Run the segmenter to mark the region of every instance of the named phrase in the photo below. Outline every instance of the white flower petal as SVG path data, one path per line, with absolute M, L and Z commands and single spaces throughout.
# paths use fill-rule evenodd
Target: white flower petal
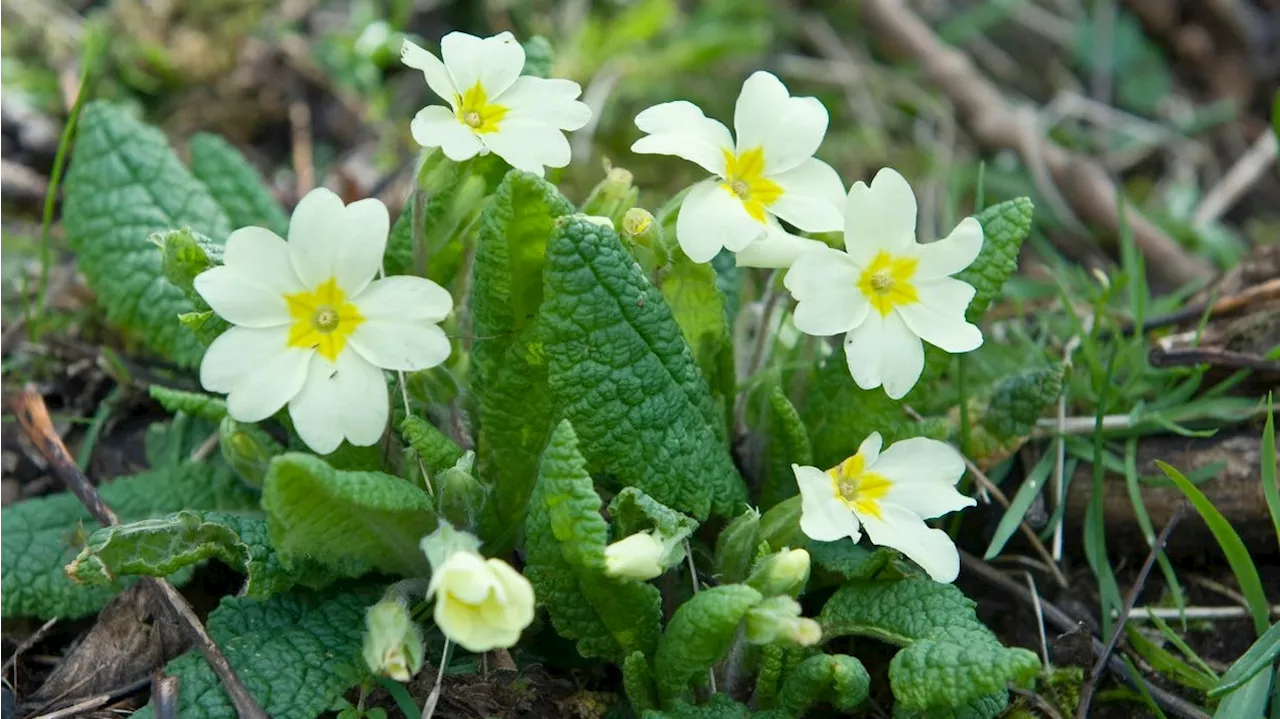
M 720 184 L 718 180 L 706 180 L 694 186 L 685 197 L 677 218 L 676 232 L 679 243 L 686 255 L 696 263 L 709 262 L 723 247 L 738 252 L 767 233 L 766 226 L 752 219 L 739 198 Z
M 803 255 L 795 261 L 784 277 L 784 287 L 799 301 L 804 301 L 814 298 L 820 298 L 834 288 L 855 287 L 860 271 L 846 253 L 824 246 L 824 248 Z
M 879 432 L 873 432 L 861 442 L 856 454 L 863 456 L 864 468 L 869 468 L 876 463 L 880 455 L 883 440 Z
M 857 542 L 861 536 L 858 518 L 835 495 L 830 477 L 825 472 L 813 467 L 792 464 L 802 498 L 801 529 L 808 537 L 817 541 L 834 541 L 847 537 Z
M 799 257 L 809 252 L 827 248 L 825 244 L 819 241 L 801 237 L 788 233 L 779 226 L 775 226 L 776 220 L 769 227 L 766 235 L 736 253 L 735 258 L 737 267 L 786 268 L 792 266 Z
M 970 285 L 950 277 L 942 278 L 916 283 L 915 287 L 919 301 L 898 306 L 896 310 L 911 331 L 922 339 L 950 353 L 962 353 L 977 349 L 983 343 L 982 330 L 964 320 L 964 313 L 975 292 Z
M 900 399 L 909 392 L 921 375 L 924 363 L 923 348 L 919 338 L 911 332 L 895 312 L 883 318 L 878 312 L 869 312 L 865 321 L 847 334 L 844 345 L 847 363 L 856 384 L 866 391 L 883 385 L 887 395 L 892 399 Z
M 299 437 L 317 454 L 327 454 L 338 448 L 344 438 L 354 446 L 374 445 L 382 436 L 389 414 L 389 401 L 383 372 L 360 357 L 357 353 L 343 350 L 332 363 L 317 354 L 312 359 L 303 388 L 289 403 L 290 414 Z
M 491 37 L 481 38 L 461 32 L 451 32 L 441 39 L 441 51 L 444 63 L 459 94 L 464 94 L 478 82 L 482 85 L 490 101 L 511 86 L 520 75 L 525 62 L 525 52 L 509 31 Z
M 792 97 L 786 87 L 776 76 L 764 71 L 756 71 L 745 81 L 735 107 L 734 121 L 738 154 L 763 146 L 765 158 L 765 173 L 770 176 L 792 169 L 813 156 L 825 134 L 829 119 L 827 109 L 814 97 Z
M 436 323 L 443 321 L 453 309 L 453 299 L 446 290 L 431 280 L 414 276 L 398 275 L 373 281 L 363 292 L 352 300 L 362 317 L 372 320 L 396 320 L 410 322 L 418 321 Z
M 360 324 L 348 339 L 351 347 L 370 363 L 381 368 L 391 370 L 416 371 L 426 369 L 440 365 L 449 357 L 452 345 L 443 330 L 433 324 L 392 320 L 366 320 Z
M 568 165 L 571 159 L 571 150 L 569 142 L 561 130 L 545 123 L 531 120 L 504 119 L 496 132 L 484 134 L 481 139 L 485 146 L 515 168 L 541 176 L 547 167 L 559 168 Z
M 534 617 L 535 594 L 530 581 L 501 559 L 491 558 L 485 561 L 506 610 L 505 618 L 516 631 L 516 635 L 531 623 Z
M 769 176 L 770 180 L 779 185 L 783 191 L 781 196 L 767 207 L 770 212 L 806 232 L 823 232 L 840 230 L 843 226 L 842 201 L 845 195 L 843 186 L 834 169 L 827 164 L 814 158 L 809 158 L 793 168 L 779 174 Z
M 845 205 L 845 249 L 864 268 L 880 250 L 884 250 L 894 255 L 904 254 L 914 245 L 917 214 L 917 206 L 913 191 L 905 179 L 892 168 L 883 168 L 875 175 L 870 186 L 858 180 L 851 188 Z
M 945 531 L 928 527 L 923 520 L 908 509 L 886 501 L 880 501 L 878 505 L 880 517 L 863 514 L 859 517 L 873 543 L 897 549 L 924 569 L 935 582 L 949 583 L 955 580 L 959 572 L 959 556 L 956 547 Z
M 543 123 L 562 130 L 570 131 L 579 129 L 588 123 L 591 116 L 590 107 L 577 99 L 581 94 L 581 87 L 575 82 L 564 79 L 523 76 L 518 78 L 512 86 L 493 102 L 508 108 L 508 113 L 503 120 L 531 120 Z
M 312 289 L 333 278 L 349 298 L 360 293 L 374 277 L 381 266 L 390 227 L 389 214 L 383 202 L 372 198 L 360 200 L 346 206 L 334 192 L 324 188 L 317 188 L 307 193 L 294 210 L 289 227 L 289 248 L 293 265 L 303 283 Z
M 234 419 L 245 422 L 258 422 L 274 414 L 299 392 L 304 381 L 311 352 L 303 348 L 288 347 L 288 328 L 256 329 L 233 327 L 215 339 L 206 352 L 200 368 L 202 386 L 212 391 L 228 393 L 228 412 Z
M 975 500 L 956 491 L 954 487 L 965 471 L 964 462 L 958 451 L 946 443 L 923 437 L 916 437 L 897 442 L 884 451 L 875 462 L 868 463 L 867 469 L 891 480 L 892 484 L 884 500 L 907 508 L 925 520 L 975 505 Z
M 226 266 L 216 266 L 201 273 L 194 279 L 194 288 L 217 315 L 235 325 L 253 328 L 278 327 L 292 322 L 284 296 L 274 288 L 263 284 L 259 278 L 242 271 Z
M 264 286 L 281 295 L 305 289 L 301 283 L 291 263 L 287 242 L 275 233 L 263 227 L 249 226 L 234 230 L 226 240 L 223 255 L 223 265 L 243 274 L 254 277 Z
M 433 54 L 412 42 L 406 39 L 402 44 L 401 53 L 401 60 L 406 66 L 423 71 L 427 83 L 432 92 L 453 106 L 455 97 L 459 94 L 443 62 Z
M 854 286 L 833 288 L 824 294 L 798 303 L 794 315 L 794 322 L 797 328 L 806 334 L 817 336 L 828 336 L 846 333 L 863 323 L 871 309 L 870 303 L 866 299 Z
M 700 108 L 688 101 L 675 101 L 657 105 L 644 110 L 635 117 L 636 126 L 649 135 L 636 141 L 631 148 L 632 152 L 644 154 L 660 154 L 677 156 L 694 162 L 715 175 L 723 177 L 725 170 L 725 153 L 734 151 L 733 139 L 726 127 L 718 121 L 706 117 Z
M 974 217 L 967 217 L 962 220 L 947 237 L 938 241 L 920 245 L 917 250 L 918 263 L 915 276 L 920 279 L 934 279 L 956 274 L 973 263 L 981 250 L 984 239 L 982 226 Z
M 432 105 L 419 110 L 411 121 L 410 128 L 413 139 L 425 148 L 440 147 L 442 152 L 450 159 L 456 162 L 461 162 L 473 157 L 485 147 L 477 134 L 470 128 L 456 118 L 453 112 L 442 106 Z

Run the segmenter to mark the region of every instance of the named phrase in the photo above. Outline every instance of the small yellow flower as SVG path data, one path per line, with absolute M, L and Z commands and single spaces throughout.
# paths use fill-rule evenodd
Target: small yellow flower
M 507 563 L 497 559 L 486 559 L 471 551 L 460 550 L 452 553 L 433 571 L 427 594 L 428 598 L 435 596 L 434 620 L 446 636 L 469 651 L 480 652 L 513 646 L 534 617 L 534 591 L 529 581 Z

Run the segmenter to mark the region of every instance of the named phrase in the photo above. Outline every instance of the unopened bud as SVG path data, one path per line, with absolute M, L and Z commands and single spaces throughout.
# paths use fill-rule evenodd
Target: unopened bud
M 665 570 L 661 561 L 666 551 L 666 544 L 647 532 L 638 532 L 605 547 L 605 561 L 606 573 L 611 576 L 624 577 L 645 581 L 661 575 Z
M 721 582 L 728 583 L 742 582 L 746 577 L 759 547 L 759 528 L 761 516 L 759 511 L 749 507 L 744 513 L 731 521 L 718 537 L 715 548 L 715 559 L 716 573 Z
M 810 556 L 805 549 L 785 549 L 767 557 L 756 564 L 746 583 L 759 591 L 766 596 L 782 595 L 797 596 L 802 592 L 810 574 Z
M 800 616 L 801 608 L 797 600 L 784 595 L 769 598 L 747 612 L 745 619 L 745 634 L 748 641 L 754 644 L 767 644 L 782 643 L 800 646 L 811 646 L 821 641 L 821 626 L 814 620 Z
M 240 423 L 228 416 L 222 419 L 219 426 L 219 448 L 224 459 L 237 475 L 248 484 L 256 488 L 262 487 L 273 456 L 281 453 L 285 450 L 262 429 L 251 424 Z
M 639 190 L 633 186 L 633 174 L 622 168 L 611 168 L 604 179 L 592 190 L 582 208 L 582 212 L 589 215 L 604 216 L 609 218 L 614 227 L 620 222 L 625 212 L 634 206 L 639 197 Z
M 363 650 L 364 659 L 372 672 L 402 682 L 407 682 L 423 667 L 424 645 L 419 628 L 412 619 L 405 603 L 397 597 L 383 600 L 368 609 L 366 613 L 366 631 Z
M 638 207 L 632 207 L 623 216 L 622 223 L 622 233 L 627 237 L 634 239 L 643 244 L 650 244 L 646 241 L 658 228 L 654 216 L 648 210 Z
M 457 462 L 454 466 L 444 470 L 436 475 L 434 482 L 436 492 L 438 513 L 458 528 L 473 528 L 487 497 L 488 491 L 485 485 L 475 478 L 472 473 L 475 454 L 469 450 Z

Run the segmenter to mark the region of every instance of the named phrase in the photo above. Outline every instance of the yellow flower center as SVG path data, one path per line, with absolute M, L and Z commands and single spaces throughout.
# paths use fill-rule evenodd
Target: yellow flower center
M 731 150 L 723 150 L 725 161 L 725 176 L 722 186 L 741 200 L 750 216 L 758 222 L 764 222 L 766 218 L 766 208 L 782 196 L 783 192 L 781 187 L 764 176 L 765 165 L 763 147 L 757 147 L 736 155 Z
M 343 290 L 337 285 L 336 278 L 332 277 L 314 290 L 284 295 L 289 312 L 295 321 L 290 329 L 288 343 L 292 347 L 315 349 L 320 355 L 331 361 L 335 361 L 345 346 L 348 337 L 364 320 L 355 305 L 348 301 Z
M 879 502 L 890 490 L 892 483 L 887 477 L 865 470 L 865 457 L 859 453 L 847 459 L 839 465 L 826 473 L 831 477 L 834 496 L 855 512 L 872 516 L 878 519 L 881 517 Z
M 496 132 L 499 128 L 500 123 L 508 112 L 509 108 L 489 102 L 484 87 L 478 82 L 463 94 L 454 98 L 455 112 L 456 118 L 480 134 Z
M 886 316 L 896 307 L 918 302 L 918 295 L 912 282 L 918 263 L 918 259 L 906 257 L 893 257 L 884 251 L 880 251 L 863 271 L 856 284 L 858 288 L 882 316 Z

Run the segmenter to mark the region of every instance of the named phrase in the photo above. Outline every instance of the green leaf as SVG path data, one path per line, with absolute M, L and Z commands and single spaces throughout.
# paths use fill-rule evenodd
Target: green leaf
M 696 677 L 705 675 L 707 670 L 728 650 L 739 625 L 749 610 L 761 602 L 763 598 L 759 592 L 745 585 L 735 584 L 712 587 L 692 597 L 676 610 L 660 640 L 654 660 L 654 673 L 659 695 L 665 707 L 684 697 Z
M 1214 719 L 1252 719 L 1261 717 L 1265 708 L 1275 671 L 1268 671 L 1259 673 L 1246 683 L 1223 698 L 1214 714 Z
M 621 538 L 637 532 L 655 529 L 670 541 L 678 541 L 692 534 L 698 528 L 698 523 L 691 518 L 666 506 L 634 487 L 627 487 L 617 494 L 609 505 L 608 510 L 616 529 L 615 536 Z
M 554 48 L 546 38 L 536 34 L 523 43 L 526 58 L 522 74 L 543 78 L 550 77 L 551 70 L 554 59 Z
M 1246 546 L 1228 520 L 1221 514 L 1207 497 L 1178 470 L 1160 460 L 1156 460 L 1157 465 L 1187 497 L 1208 526 L 1222 550 L 1239 584 L 1253 619 L 1257 633 L 1261 636 L 1268 630 L 1270 608 L 1259 574 Z
M 1272 395 L 1268 393 L 1267 404 L 1267 417 L 1260 446 L 1261 458 L 1261 479 L 1263 491 L 1276 534 L 1277 541 L 1280 541 L 1280 488 L 1277 477 L 1278 470 L 1276 437 Z
M 895 557 L 894 551 L 885 547 L 867 548 L 848 540 L 841 540 L 832 542 L 823 542 L 811 541 L 807 546 L 813 564 L 846 580 L 871 579 L 885 571 Z
M 335 588 L 321 592 L 298 591 L 277 595 L 264 601 L 245 598 L 227 598 L 209 615 L 206 627 L 248 690 L 274 719 L 315 719 L 367 673 L 360 656 L 365 625 L 364 610 L 378 600 L 379 592 L 374 586 L 356 589 Z M 179 678 L 179 715 L 185 719 L 234 719 L 236 713 L 220 682 L 201 654 L 193 650 L 166 664 L 166 673 Z M 135 719 L 152 719 L 151 705 L 134 714 Z
M 983 227 L 984 241 L 979 255 L 969 267 L 957 274 L 956 278 L 974 287 L 976 293 L 966 312 L 966 320 L 975 323 L 980 320 L 1007 280 L 1016 269 L 1020 249 L 1030 231 L 1034 212 L 1034 205 L 1028 197 L 1020 197 L 987 207 L 977 214 L 976 218 Z
M 1040 665 L 1036 654 L 1020 648 L 1005 648 L 975 616 L 974 603 L 953 586 L 919 578 L 892 580 L 865 580 L 846 583 L 825 605 L 820 615 L 825 640 L 849 634 L 868 636 L 905 647 L 890 663 L 890 682 L 895 698 L 907 709 L 927 709 L 962 706 L 999 691 L 1009 682 L 1027 683 L 1037 675 Z
M 176 413 L 180 412 L 212 422 L 218 422 L 227 415 L 226 403 L 223 398 L 199 392 L 190 392 L 154 384 L 149 387 L 149 395 L 170 413 Z
M 436 527 L 436 517 L 430 495 L 402 478 L 381 472 L 337 471 L 315 456 L 291 452 L 273 459 L 263 487 L 262 507 L 267 513 L 270 539 L 287 563 L 310 558 L 344 576 L 358 576 L 374 569 L 405 576 L 426 576 L 429 572 L 426 558 L 419 549 L 419 541 Z
M 1280 653 L 1280 622 L 1273 625 L 1240 657 L 1232 665 L 1216 685 L 1208 689 L 1207 694 L 1210 698 L 1215 698 L 1238 688 L 1251 679 L 1259 672 L 1270 667 Z
M 941 440 L 949 434 L 945 422 L 917 422 L 903 411 L 901 402 L 889 399 L 882 389 L 862 390 L 852 381 L 843 352 L 837 352 L 829 356 L 813 377 L 802 414 L 812 445 L 813 467 L 826 468 L 834 466 L 855 453 L 861 441 L 872 432 L 880 432 L 886 447 L 900 440 L 921 435 Z
M 322 587 L 330 578 L 309 562 L 298 562 L 287 568 L 269 543 L 266 520 L 260 517 L 214 512 L 181 511 L 174 514 L 96 530 L 87 540 L 79 555 L 66 568 L 66 573 L 75 581 L 86 584 L 108 585 L 121 575 L 167 577 L 182 568 L 213 558 L 246 575 L 246 582 L 239 595 L 261 599 L 289 589 L 299 583 Z
M 652 656 L 659 636 L 661 615 L 659 591 L 650 584 L 605 575 L 604 549 L 608 542 L 608 528 L 600 512 L 602 506 L 580 452 L 573 427 L 565 420 L 555 430 L 541 460 L 536 483 L 525 522 L 526 575 L 533 585 L 539 602 L 545 606 L 559 635 L 577 642 L 577 649 L 585 657 L 602 657 L 618 664 L 635 651 Z
M 780 687 L 783 659 L 785 648 L 778 644 L 768 644 L 759 647 L 756 682 L 752 697 L 753 705 L 766 709 L 772 708 L 776 703 Z
M 432 476 L 454 466 L 464 453 L 461 447 L 432 424 L 424 419 L 412 415 L 405 418 L 399 429 L 404 439 L 417 453 Z
M 745 580 L 755 559 L 761 543 L 760 534 L 761 514 L 755 507 L 748 507 L 743 513 L 734 519 L 718 534 L 714 552 L 716 576 L 721 583 L 738 583 Z
M 198 180 L 203 183 L 235 228 L 254 226 L 265 227 L 283 238 L 287 234 L 288 218 L 257 171 L 236 148 L 218 136 L 206 133 L 198 133 L 190 139 L 191 171 Z
M 161 250 L 163 274 L 168 281 L 182 291 L 196 308 L 207 309 L 207 305 L 194 289 L 194 280 L 196 276 L 220 263 L 222 259 L 222 248 L 206 237 L 188 228 L 153 233 L 148 239 Z
M 1046 408 L 1058 399 L 1062 391 L 1066 366 L 1060 362 L 1049 366 L 1036 368 L 1003 377 L 995 383 L 990 395 L 984 402 L 971 402 L 968 454 L 981 466 L 990 467 L 1009 457 L 1026 442 Z
M 779 378 L 768 395 L 768 460 L 764 482 L 760 495 L 760 506 L 766 509 L 796 494 L 798 487 L 791 464 L 811 466 L 813 461 L 812 448 L 808 434 L 798 412 L 787 397 Z
M 207 346 L 230 327 L 230 324 L 210 310 L 186 312 L 178 315 L 177 319 L 179 324 L 193 335 L 202 346 Z
M 646 711 L 641 715 L 643 719 L 771 719 L 782 716 L 779 712 L 755 712 L 726 694 L 717 694 L 710 697 L 706 703 L 701 705 L 693 705 L 683 701 L 675 702 L 661 711 L 654 710 Z
M 654 693 L 651 673 L 648 661 L 643 652 L 635 651 L 628 655 L 622 666 L 623 682 L 624 691 L 632 710 L 638 714 L 657 708 L 657 703 Z
M 677 322 L 699 368 L 713 390 L 729 404 L 733 401 L 736 380 L 733 363 L 733 350 L 724 299 L 718 287 L 717 275 L 710 263 L 695 263 L 682 252 L 674 252 L 671 265 L 661 280 L 661 292 Z
M 666 303 L 635 265 L 612 230 L 576 218 L 563 221 L 547 246 L 546 298 L 541 317 L 545 327 L 549 387 L 564 415 L 573 422 L 592 470 L 613 476 L 622 486 L 636 486 L 664 504 L 703 520 L 712 512 L 725 517 L 740 511 L 748 496 L 723 440 L 723 419 Z
M 97 526 L 72 494 L 64 492 L 20 502 L 0 511 L 2 533 L 2 580 L 5 590 L 0 596 L 0 614 L 7 618 L 20 616 L 76 618 L 95 613 L 126 584 L 94 587 L 75 585 L 62 569 L 76 557 L 87 536 Z M 101 498 L 127 522 L 185 509 L 250 510 L 256 508 L 258 498 L 220 463 L 172 465 L 103 483 L 100 488 Z
M 1031 471 L 1026 477 L 998 523 L 983 559 L 989 561 L 998 555 L 1023 521 L 1034 501 L 1040 494 L 1045 482 L 1053 468 L 1057 456 L 1052 452 L 1045 452 Z
M 479 476 L 495 488 L 490 506 L 496 514 L 487 518 L 494 531 L 483 532 L 490 538 L 505 528 L 518 527 L 525 512 L 541 453 L 554 426 L 552 403 L 547 389 L 545 360 L 541 359 L 534 322 L 543 298 L 542 272 L 546 246 L 557 217 L 573 212 L 573 207 L 549 182 L 528 173 L 510 171 L 481 213 L 479 238 L 473 267 L 472 306 L 474 343 L 472 356 L 477 392 L 477 467 Z M 513 539 L 496 543 L 502 547 L 515 543 Z
M 994 719 L 1003 715 L 1008 705 L 1008 691 L 1001 691 L 985 696 L 958 707 L 948 707 L 928 709 L 911 709 L 899 704 L 895 705 L 893 711 L 893 719 Z
M 805 716 L 810 707 L 819 703 L 825 703 L 842 712 L 851 712 L 863 703 L 869 697 L 870 679 L 868 672 L 859 660 L 850 656 L 818 654 L 805 660 L 786 677 L 779 699 L 780 708 L 792 716 Z
M 63 225 L 78 264 L 111 322 L 137 331 L 149 347 L 185 368 L 195 368 L 204 352 L 200 341 L 177 323 L 176 316 L 196 309 L 179 288 L 163 280 L 161 255 L 147 239 L 153 233 L 184 226 L 218 241 L 230 232 L 229 220 L 205 188 L 179 162 L 160 131 L 136 121 L 123 108 L 96 101 L 86 106 L 81 116 L 75 151 L 66 181 Z

